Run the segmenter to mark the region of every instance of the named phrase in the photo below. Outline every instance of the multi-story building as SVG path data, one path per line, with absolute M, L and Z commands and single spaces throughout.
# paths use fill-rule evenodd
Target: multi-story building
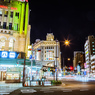
M 85 69 L 88 73 L 89 74 L 90 74 L 92 70 L 91 67 L 91 59 L 92 55 L 95 55 L 95 39 L 93 35 L 87 37 L 89 38 L 87 39 L 84 46 L 85 50 Z
M 80 51 L 74 51 L 74 55 L 73 64 L 73 68 L 76 69 L 78 64 L 79 66 L 80 64 L 81 69 L 85 68 L 84 67 L 84 61 L 85 63 L 84 56 L 84 52 Z
M 42 65 L 49 65 L 53 67 L 55 66 L 53 65 L 57 65 L 57 68 L 61 69 L 61 56 L 60 49 L 60 45 L 59 41 L 54 40 L 54 36 L 53 33 L 47 33 L 46 40 L 41 40 L 37 39 L 33 46 L 33 48 L 35 52 L 33 56 L 35 60 L 38 60 L 42 62 Z
M 91 55 L 91 76 L 94 77 L 95 77 L 95 55 Z
M 29 15 L 29 7 L 28 2 L 23 2 L 26 0 L 22 1 L 24 0 L 0 0 L 0 80 L 15 81 L 13 80 L 18 81 L 19 81 L 23 78 L 21 77 L 23 74 L 23 66 L 21 64 L 24 62 L 23 59 L 25 55 L 27 58 L 28 53 L 28 49 L 27 51 L 28 46 L 30 43 L 30 28 L 31 28 L 29 24 L 28 23 L 29 17 L 28 19 Z M 26 55 L 25 54 L 26 52 Z

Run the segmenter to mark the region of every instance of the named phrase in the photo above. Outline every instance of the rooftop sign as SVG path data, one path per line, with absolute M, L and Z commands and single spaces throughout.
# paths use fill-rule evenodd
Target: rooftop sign
M 24 1 L 28 2 L 28 0 L 19 0 L 17 1 L 26 2 Z

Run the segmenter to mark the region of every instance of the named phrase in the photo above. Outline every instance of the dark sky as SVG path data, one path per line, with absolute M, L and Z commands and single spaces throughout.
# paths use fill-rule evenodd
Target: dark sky
M 68 63 L 64 63 L 67 65 L 72 65 L 73 53 L 75 51 L 84 51 L 84 44 L 87 36 L 90 35 L 95 35 L 95 3 L 93 2 L 80 2 L 77 0 L 75 1 L 77 2 L 72 2 L 73 0 L 38 0 L 29 0 L 30 9 L 31 9 L 30 15 L 31 33 L 31 43 L 34 43 L 35 39 L 39 39 L 44 40 L 46 39 L 46 34 L 52 32 L 56 38 L 60 41 L 64 41 L 62 40 L 69 38 L 67 39 L 71 40 L 71 44 L 70 47 L 68 47 L 62 46 L 62 42 L 61 45 L 62 58 L 71 58 L 71 61 Z

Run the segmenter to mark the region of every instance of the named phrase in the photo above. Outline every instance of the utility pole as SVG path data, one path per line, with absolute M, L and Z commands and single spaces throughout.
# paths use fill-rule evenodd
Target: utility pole
M 26 81 L 25 76 L 25 66 L 26 58 L 26 54 L 24 51 L 24 61 L 23 74 L 23 86 L 25 86 L 25 79 Z M 25 18 L 26 10 L 26 6 L 27 2 L 25 0 L 25 6 L 24 19 L 24 23 L 23 30 L 25 30 Z M 25 50 L 26 52 L 26 35 L 25 37 Z

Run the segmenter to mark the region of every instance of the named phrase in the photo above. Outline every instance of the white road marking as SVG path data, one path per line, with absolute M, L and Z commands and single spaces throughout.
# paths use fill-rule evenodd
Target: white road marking
M 5 94 L 11 94 L 9 93 L 5 92 L 7 93 L 3 92 L 0 92 L 0 95 Z
M 89 89 L 82 89 L 79 91 L 87 91 Z
M 27 90 L 25 89 L 26 90 L 21 90 L 22 93 L 31 93 L 38 92 L 36 90 L 32 89 Z

